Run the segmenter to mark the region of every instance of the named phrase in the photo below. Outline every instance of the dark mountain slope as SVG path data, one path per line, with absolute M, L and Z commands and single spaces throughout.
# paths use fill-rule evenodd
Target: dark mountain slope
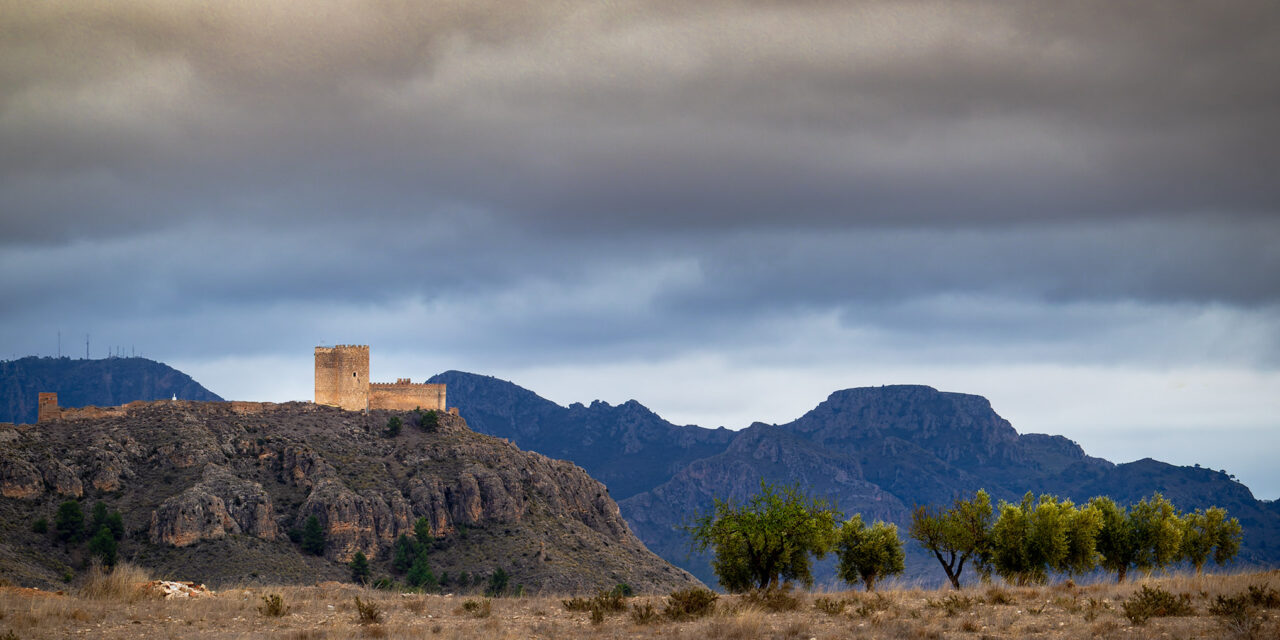
M 37 396 L 39 392 L 57 392 L 60 407 L 117 406 L 133 401 L 169 399 L 175 395 L 181 400 L 218 401 L 222 399 L 193 380 L 186 374 L 159 362 L 143 358 L 110 358 L 94 360 L 44 357 L 27 357 L 16 360 L 0 362 L 0 422 L 34 423 L 37 416 Z
M 432 377 L 428 382 L 448 384 L 449 405 L 457 407 L 470 426 L 479 432 L 512 440 L 517 446 L 552 457 L 571 460 L 608 486 L 612 496 L 619 500 L 662 484 L 690 462 L 721 452 L 735 434 L 727 429 L 708 430 L 699 427 L 672 425 L 633 400 L 617 406 L 597 401 L 588 406 L 580 404 L 562 407 L 512 383 L 491 377 L 455 371 L 449 371 Z
M 1051 493 L 1080 501 L 1106 494 L 1126 504 L 1160 491 L 1185 510 L 1217 505 L 1227 508 L 1247 528 L 1242 561 L 1273 565 L 1280 561 L 1280 519 L 1270 504 L 1256 501 L 1248 489 L 1219 472 L 1174 466 L 1149 460 L 1119 465 L 1085 455 L 1076 444 L 1060 436 L 1020 435 L 979 396 L 938 392 L 928 387 L 897 386 L 841 390 L 796 421 L 778 427 L 745 429 L 724 452 L 693 463 L 666 484 L 619 502 L 624 515 L 649 547 L 706 580 L 713 580 L 704 559 L 687 557 L 687 536 L 677 528 L 693 513 L 706 512 L 715 497 L 744 496 L 763 479 L 776 483 L 796 483 L 835 502 L 844 512 L 895 521 L 904 532 L 909 522 L 909 507 L 916 504 L 946 504 L 958 495 L 984 487 L 994 498 L 1014 501 L 1027 491 Z M 933 577 L 937 564 L 918 554 L 909 571 L 917 577 Z M 776 457 L 760 453 L 781 450 L 819 452 L 806 456 Z M 816 480 L 826 475 L 843 479 L 839 482 Z

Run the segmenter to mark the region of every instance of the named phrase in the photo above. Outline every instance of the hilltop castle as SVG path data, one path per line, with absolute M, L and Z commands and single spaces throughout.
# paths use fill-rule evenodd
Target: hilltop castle
M 334 347 L 315 346 L 315 403 L 333 406 L 348 410 L 384 409 L 399 410 L 412 410 L 416 409 L 446 411 L 446 384 L 412 384 L 408 378 L 400 378 L 394 383 L 374 383 L 369 381 L 369 347 L 365 345 L 338 345 Z

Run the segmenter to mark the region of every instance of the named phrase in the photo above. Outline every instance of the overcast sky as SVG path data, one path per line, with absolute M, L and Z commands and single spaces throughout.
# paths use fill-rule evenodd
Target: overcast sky
M 1066 434 L 1092 454 L 1120 462 L 1146 457 L 1227 469 L 1265 499 L 1280 493 L 1280 104 L 1280 13 L 1273 2 L 1022 2 L 586 1 L 42 2 L 0 0 L 0 357 L 49 354 L 83 355 L 86 332 L 95 358 L 120 347 L 175 365 L 226 398 L 278 401 L 311 398 L 313 345 L 370 343 L 374 379 L 421 378 L 450 369 L 497 375 L 561 403 L 637 399 L 671 421 L 713 427 L 791 421 L 839 388 L 906 382 L 983 395 L 1020 431 Z

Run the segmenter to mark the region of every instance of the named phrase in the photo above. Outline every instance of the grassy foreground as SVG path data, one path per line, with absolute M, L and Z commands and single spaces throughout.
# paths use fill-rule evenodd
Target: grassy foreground
M 805 639 L 864 638 L 1215 638 L 1280 639 L 1280 572 L 1154 578 L 1125 584 L 1059 585 L 1040 587 L 976 586 L 960 591 L 883 587 L 880 592 L 775 593 L 765 597 L 719 596 L 710 615 L 678 621 L 662 614 L 671 600 L 665 596 L 637 596 L 593 614 L 586 597 L 566 606 L 567 597 L 538 596 L 487 600 L 477 597 L 389 593 L 335 583 L 306 587 L 227 589 L 200 599 L 164 600 L 142 594 L 134 586 L 147 576 L 129 567 L 115 575 L 97 576 L 77 591 L 64 595 L 0 586 L 0 640 L 39 638 L 280 638 L 298 640 L 365 638 L 482 638 L 489 640 L 544 638 L 613 638 L 656 637 L 696 640 L 771 638 Z

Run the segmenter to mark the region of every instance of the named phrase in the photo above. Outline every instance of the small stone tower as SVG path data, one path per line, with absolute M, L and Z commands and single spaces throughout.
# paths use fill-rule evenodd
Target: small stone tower
M 40 423 L 55 420 L 60 417 L 60 410 L 56 392 L 38 392 L 38 411 L 37 422 Z
M 315 403 L 334 406 L 347 410 L 365 410 L 369 408 L 369 347 L 365 345 L 338 345 L 334 347 L 315 347 Z

